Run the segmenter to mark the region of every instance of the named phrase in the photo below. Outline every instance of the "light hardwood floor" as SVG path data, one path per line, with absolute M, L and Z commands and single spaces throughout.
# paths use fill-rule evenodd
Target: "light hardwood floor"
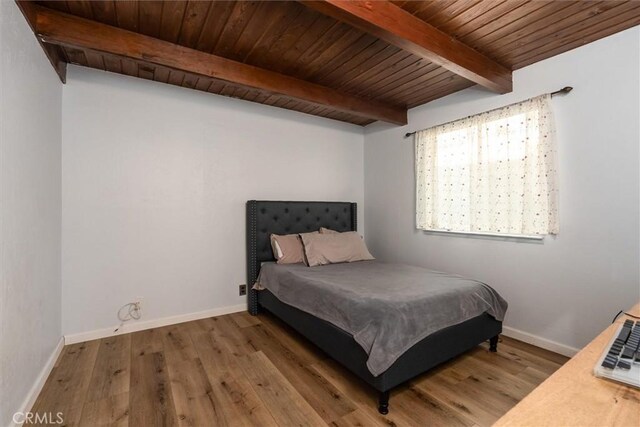
M 389 416 L 378 415 L 375 391 L 342 368 L 288 327 L 270 315 L 251 316 L 246 313 L 232 314 L 66 346 L 63 351 L 34 406 L 33 412 L 62 412 L 66 425 L 154 426 L 159 425 L 202 426 L 292 426 L 395 426 L 489 426 L 566 361 L 565 357 L 504 337 L 496 353 L 489 353 L 486 343 L 392 391 Z

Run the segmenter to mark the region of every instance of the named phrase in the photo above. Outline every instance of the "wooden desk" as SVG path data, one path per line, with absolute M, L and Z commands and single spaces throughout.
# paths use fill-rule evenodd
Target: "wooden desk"
M 603 426 L 640 426 L 640 390 L 593 376 L 593 368 L 618 327 L 628 316 L 622 315 L 614 324 L 610 326 L 563 366 L 496 422 L 493 427 L 520 426 L 542 427 L 547 426 Z M 637 304 L 629 313 L 640 316 L 640 304 Z

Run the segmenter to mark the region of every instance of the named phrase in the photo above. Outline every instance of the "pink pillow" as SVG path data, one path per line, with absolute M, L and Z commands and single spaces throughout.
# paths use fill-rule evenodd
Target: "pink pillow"
M 322 226 L 319 230 L 319 233 L 324 234 L 336 234 L 340 232 L 334 230 L 323 227 Z
M 270 239 L 274 256 L 278 264 L 287 264 L 304 263 L 304 252 L 302 242 L 299 234 L 281 235 L 271 234 Z
M 352 262 L 367 260 L 373 260 L 374 258 L 369 252 L 364 241 L 358 233 L 354 232 L 334 233 L 312 233 L 302 234 L 301 237 L 308 266 L 315 266 L 335 263 Z
M 278 264 L 287 264 L 306 263 L 303 244 L 299 234 L 295 234 L 281 235 L 271 234 L 270 239 L 274 256 Z M 313 232 L 311 233 L 303 233 L 306 234 L 318 234 L 318 232 Z

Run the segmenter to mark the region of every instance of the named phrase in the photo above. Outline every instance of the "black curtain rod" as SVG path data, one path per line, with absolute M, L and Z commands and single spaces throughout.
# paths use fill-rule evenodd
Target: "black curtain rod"
M 559 90 L 550 93 L 550 96 L 561 95 L 567 94 L 573 90 L 573 87 L 569 86 L 566 86 Z M 411 132 L 406 133 L 404 137 L 407 138 L 415 134 L 417 132 L 415 131 Z M 452 122 L 448 122 L 435 126 L 440 126 L 444 124 L 450 123 Z M 503 108 L 507 107 L 506 106 L 504 107 L 500 107 L 497 109 Z M 458 120 L 453 120 L 455 121 L 460 120 L 462 119 L 456 119 Z M 491 111 L 495 111 L 493 110 L 488 110 Z M 483 113 L 478 113 L 481 114 Z

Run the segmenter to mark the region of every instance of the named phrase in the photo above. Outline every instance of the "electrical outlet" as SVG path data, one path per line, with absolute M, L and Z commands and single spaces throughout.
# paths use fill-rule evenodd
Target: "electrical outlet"
M 243 284 L 239 285 L 239 295 L 242 296 L 246 295 L 247 293 L 247 286 L 246 284 Z

